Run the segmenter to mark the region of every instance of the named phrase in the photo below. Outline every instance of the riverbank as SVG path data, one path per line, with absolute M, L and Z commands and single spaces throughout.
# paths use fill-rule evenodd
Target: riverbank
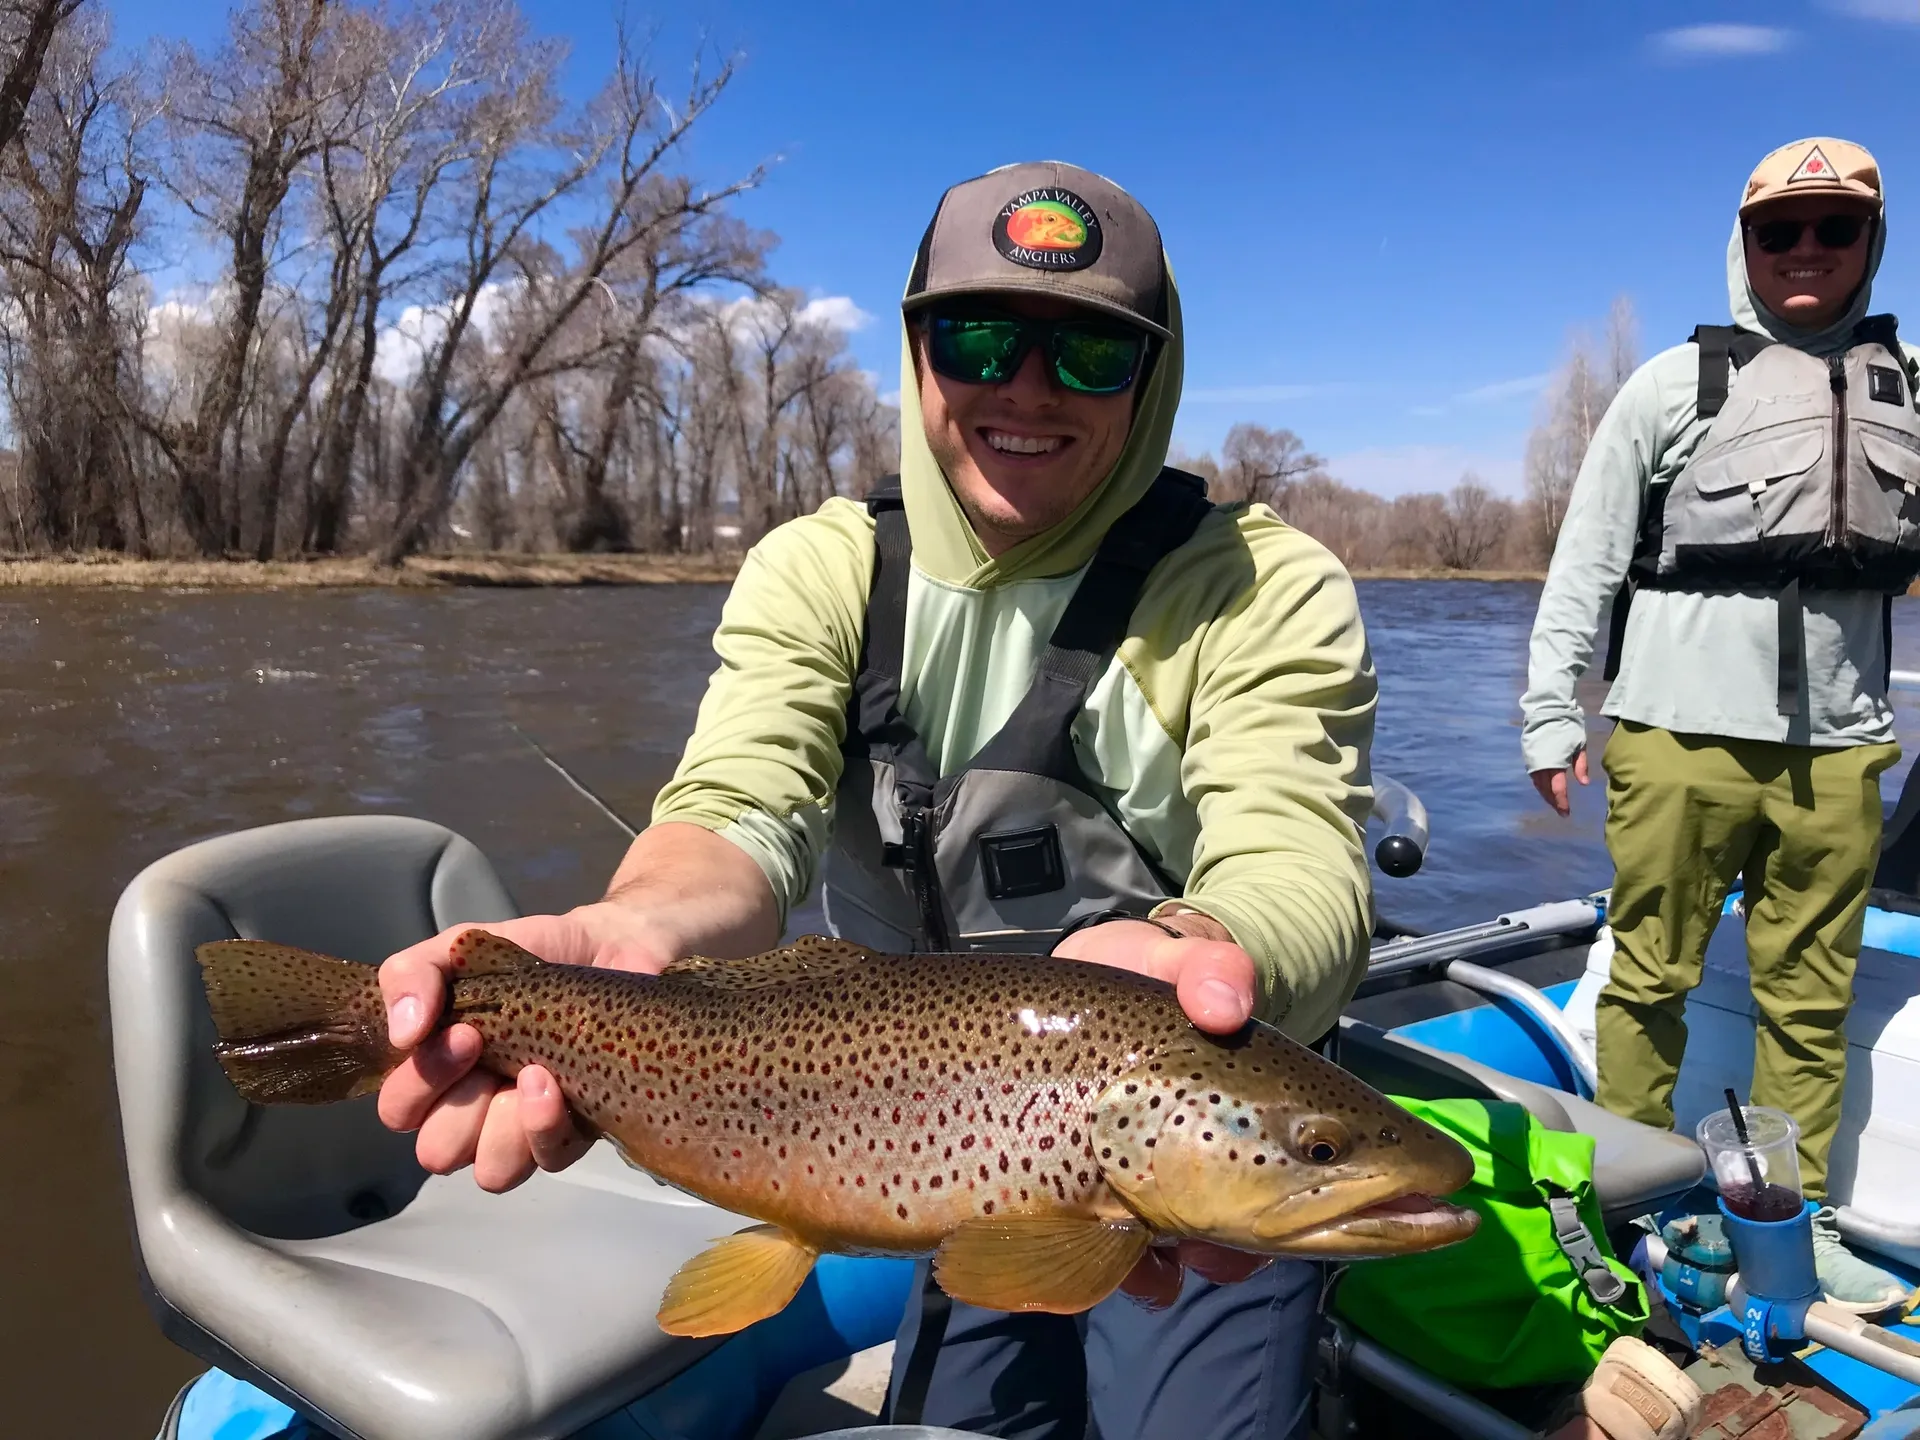
M 545 554 L 476 553 L 411 557 L 397 567 L 381 567 L 362 557 L 263 562 L 243 560 L 140 560 L 109 553 L 46 557 L 0 557 L 0 588 L 230 589 L 523 587 L 581 586 L 731 582 L 742 560 L 738 552 L 699 556 L 623 554 Z M 1544 571 L 1453 571 L 1441 569 L 1364 569 L 1353 572 L 1356 579 L 1429 580 L 1540 581 Z
M 49 557 L 0 557 L 0 588 L 221 589 L 291 590 L 309 588 L 403 588 L 592 586 L 731 581 L 741 561 L 737 554 L 698 556 L 615 554 L 528 554 L 477 553 L 411 557 L 398 566 L 384 567 L 362 557 L 263 562 L 242 560 L 141 560 L 110 554 Z

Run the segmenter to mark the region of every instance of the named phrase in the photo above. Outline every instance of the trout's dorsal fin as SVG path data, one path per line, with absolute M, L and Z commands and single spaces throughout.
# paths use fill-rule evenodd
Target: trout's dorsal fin
M 693 956 L 672 963 L 661 972 L 663 976 L 692 980 L 717 989 L 746 990 L 766 988 L 805 979 L 817 979 L 842 974 L 880 959 L 878 953 L 848 941 L 815 935 L 800 937 L 787 946 L 750 957 L 730 960 Z
M 479 928 L 469 928 L 461 932 L 449 945 L 449 956 L 454 969 L 458 974 L 471 976 L 530 969 L 545 964 L 539 958 L 512 941 Z
M 1138 1221 L 1109 1221 L 1060 1215 L 1019 1215 L 966 1220 L 945 1238 L 934 1255 L 933 1273 L 941 1288 L 954 1299 L 983 1308 L 1013 1312 L 1030 1311 L 1065 1314 L 1084 1312 L 1114 1292 L 1146 1250 L 1151 1236 Z

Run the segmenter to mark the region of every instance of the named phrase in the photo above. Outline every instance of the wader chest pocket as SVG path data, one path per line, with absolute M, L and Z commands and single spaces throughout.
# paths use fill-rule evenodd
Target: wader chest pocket
M 992 899 L 1001 901 L 1049 893 L 1064 888 L 1066 878 L 1058 832 L 1053 824 L 981 835 L 978 840 L 987 892 Z

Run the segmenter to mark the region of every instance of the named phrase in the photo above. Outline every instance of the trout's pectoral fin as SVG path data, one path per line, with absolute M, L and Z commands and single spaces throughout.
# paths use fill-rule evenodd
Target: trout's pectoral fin
M 669 1282 L 657 1313 L 657 1322 L 665 1333 L 689 1338 L 731 1334 L 784 1309 L 810 1274 L 818 1252 L 781 1228 L 762 1224 L 725 1238 L 686 1262 Z
M 1087 1310 L 1113 1292 L 1145 1252 L 1151 1236 L 1145 1227 L 1133 1221 L 1114 1222 L 1061 1216 L 1016 1216 L 968 1220 L 946 1237 L 934 1256 L 933 1267 L 937 1282 L 952 1298 L 987 1309 L 1072 1314 Z

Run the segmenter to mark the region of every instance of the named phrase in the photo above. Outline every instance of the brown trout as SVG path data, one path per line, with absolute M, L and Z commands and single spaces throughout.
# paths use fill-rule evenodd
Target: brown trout
M 508 1078 L 535 1061 L 552 1072 L 582 1129 L 607 1137 L 630 1164 L 715 1205 L 763 1222 L 692 1258 L 670 1282 L 657 1317 L 669 1334 L 728 1334 L 785 1307 L 821 1252 L 933 1257 L 937 1282 L 955 1298 L 987 1308 L 1076 1313 L 1109 1296 L 1152 1243 L 1193 1237 L 1257 1253 L 1345 1259 L 1429 1250 L 1470 1236 L 1478 1215 L 1437 1200 L 1472 1178 L 1464 1148 L 1318 1055 L 1259 1022 L 1224 1040 L 1194 1029 L 1166 983 L 1107 967 L 1035 955 L 885 955 L 817 936 L 748 960 L 685 960 L 657 976 L 545 963 L 509 941 L 474 928 L 455 938 L 447 1022 L 472 1024 L 485 1040 L 480 1064 Z M 225 1073 L 255 1103 L 326 1103 L 371 1092 L 402 1057 L 390 1048 L 375 968 L 278 945 L 232 940 L 198 948 Z

